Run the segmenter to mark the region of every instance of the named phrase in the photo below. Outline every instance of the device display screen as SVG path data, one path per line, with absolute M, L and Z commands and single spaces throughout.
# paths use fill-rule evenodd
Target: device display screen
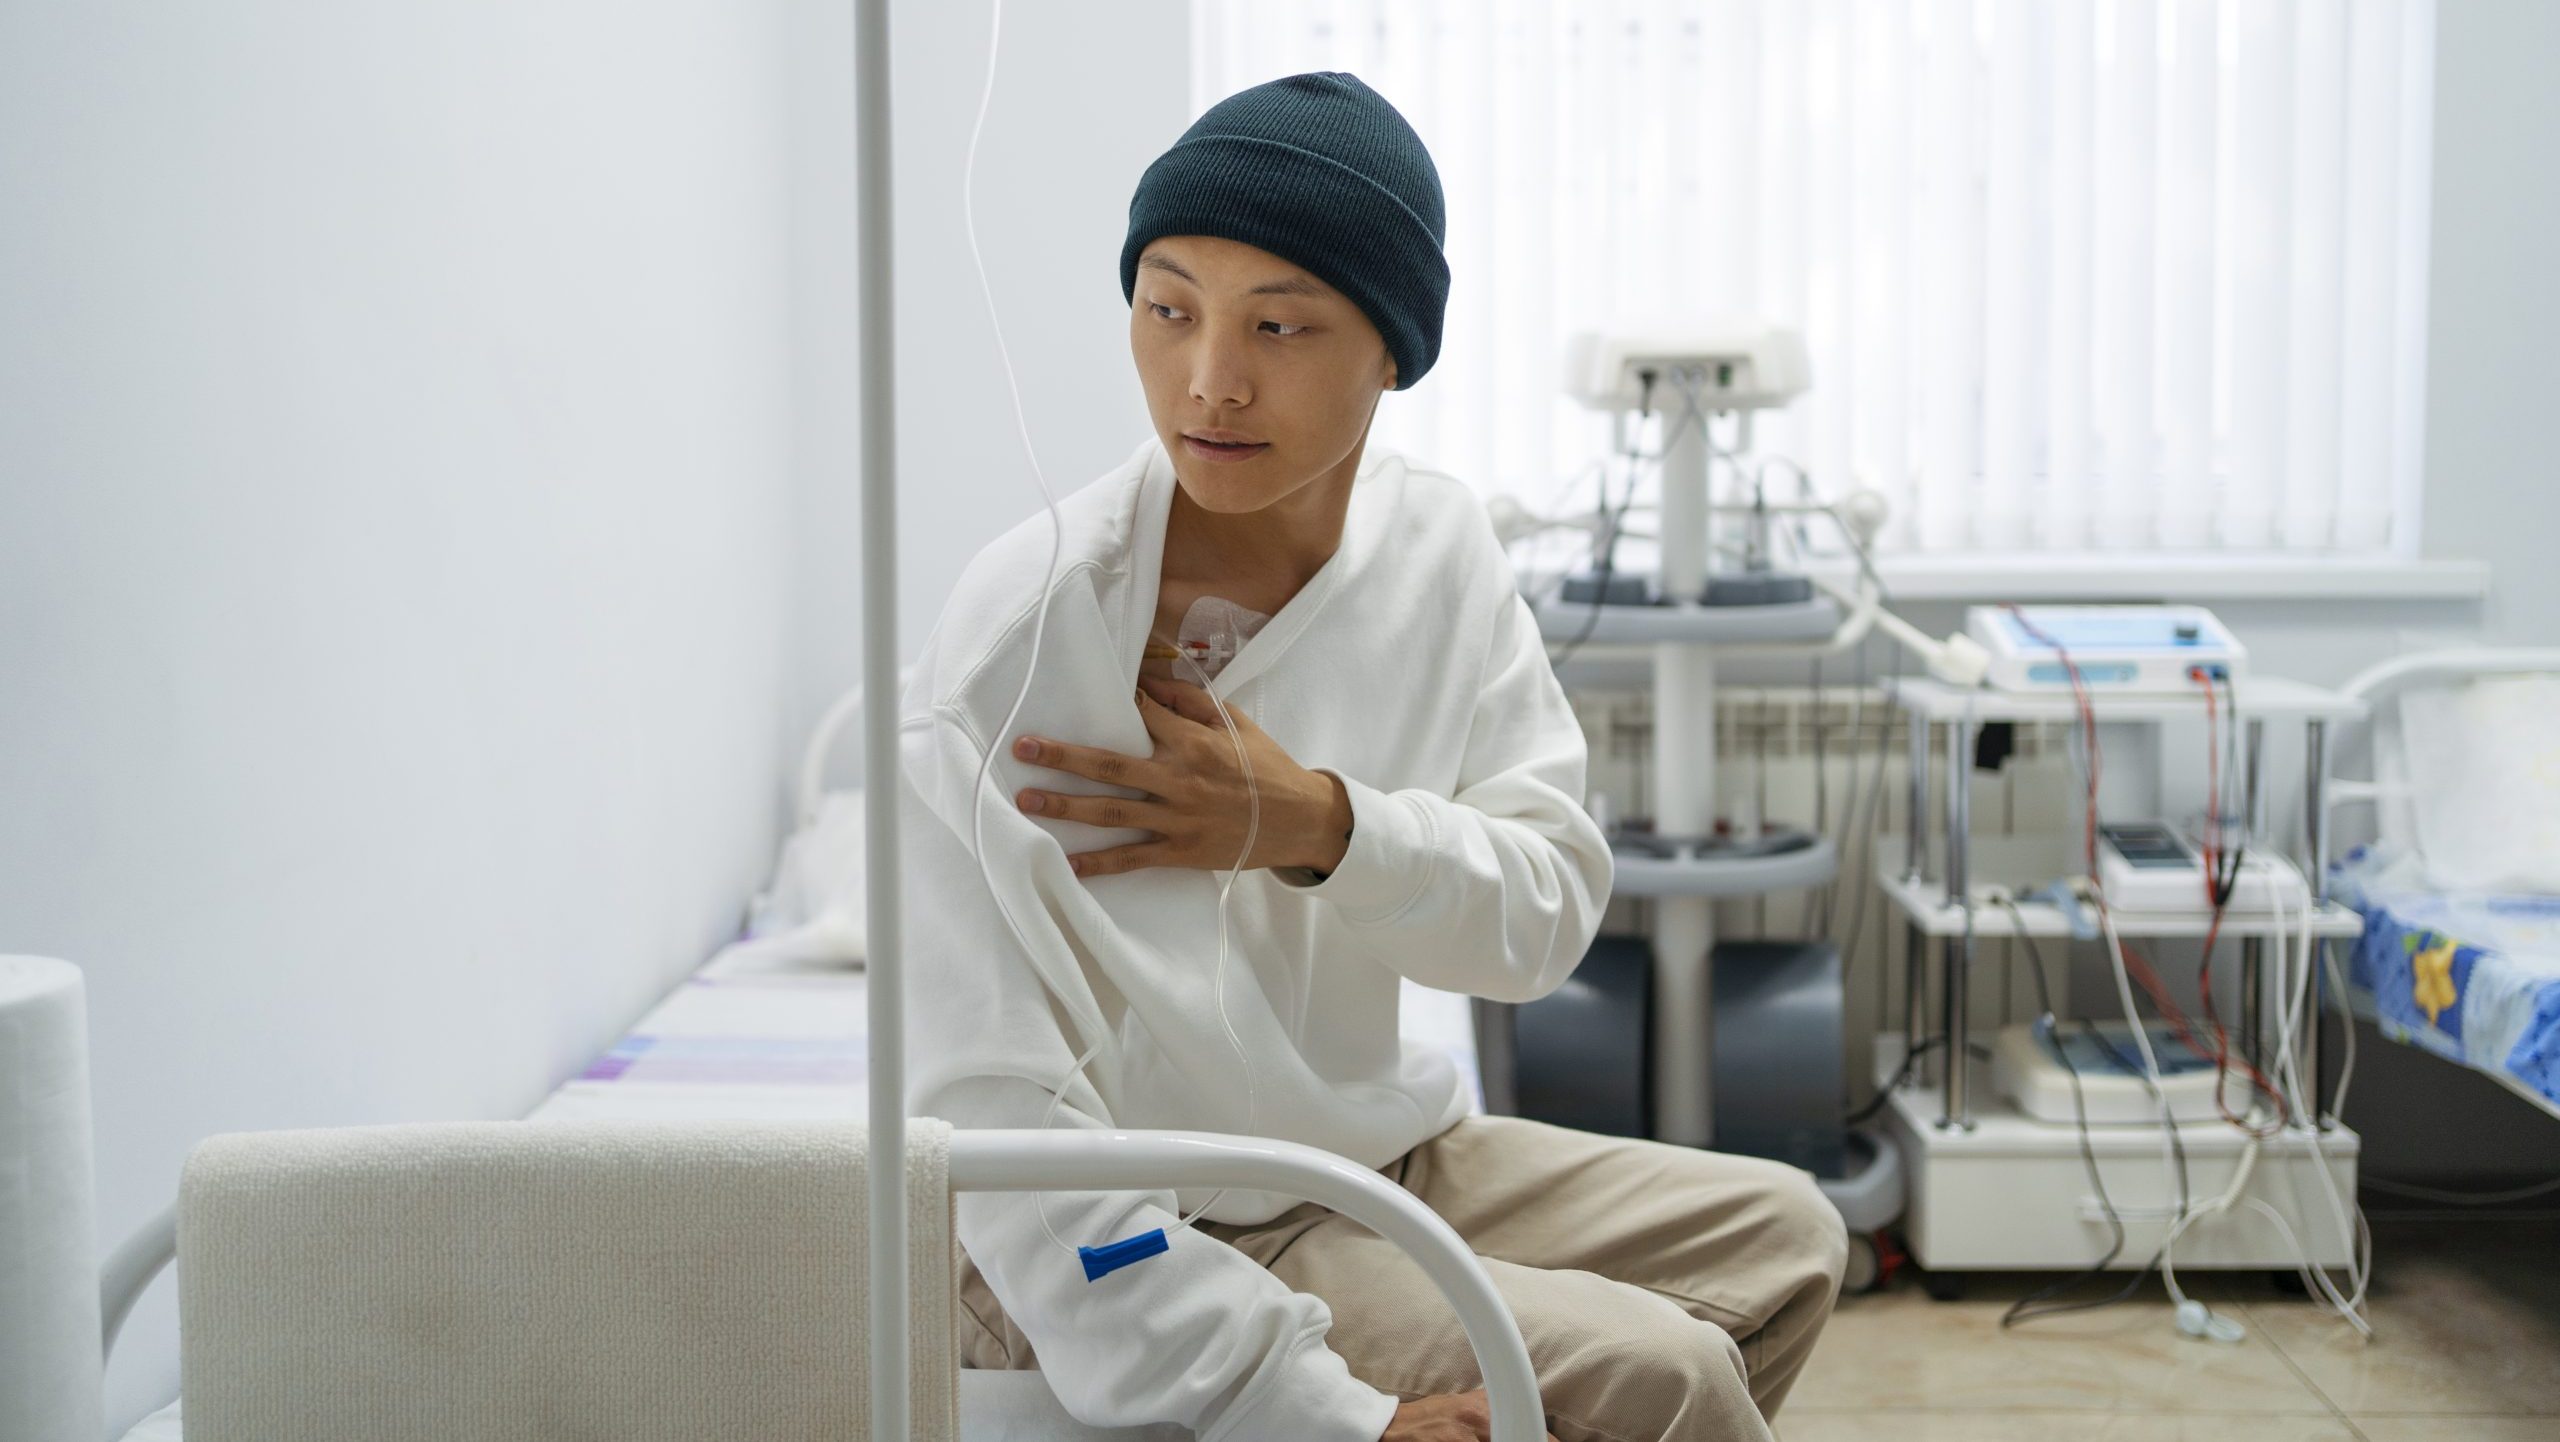
M 2187 868 L 2196 864 L 2194 858 L 2182 840 L 2165 826 L 2155 824 L 2101 825 L 2100 835 L 2131 867 L 2152 869 Z

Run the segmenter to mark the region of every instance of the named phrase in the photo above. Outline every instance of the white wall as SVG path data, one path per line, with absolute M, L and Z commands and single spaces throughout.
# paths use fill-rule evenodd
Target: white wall
M 1127 345 L 1128 310 L 1116 269 L 1131 197 L 1141 172 L 1188 125 L 1188 0 L 1121 0 L 1108 6 L 1017 2 L 1006 7 L 1003 52 L 976 173 L 978 235 L 1049 489 L 1061 499 L 1124 459 L 1149 432 Z M 1017 431 L 962 222 L 962 167 L 985 76 L 989 7 L 979 0 L 892 0 L 901 657 L 917 654 L 962 566 L 986 543 L 1042 507 Z M 795 737 L 860 673 L 853 237 L 850 28 L 846 5 L 794 0 L 795 143 L 792 179 L 802 199 L 793 260 L 799 506 Z M 837 756 L 837 775 L 859 775 L 859 747 L 849 737 Z
M 102 1243 L 113 1243 L 170 1200 L 185 1149 L 216 1130 L 523 1114 L 727 934 L 770 857 L 782 750 L 790 488 L 784 10 L 773 3 L 336 4 L 0 6 L 0 949 L 61 954 L 88 971 Z M 175 1311 L 165 1279 L 130 1325 L 111 1380 L 110 1421 L 121 1427 L 176 1389 Z
M 2560 89 L 2549 82 L 2560 66 L 2560 7 L 2545 0 L 2454 0 L 2438 7 L 2425 537 L 2431 554 L 2487 557 L 2497 565 L 2497 588 L 2483 625 L 2488 634 L 2530 644 L 2560 644 L 2560 568 L 2552 559 L 2560 539 L 2560 431 L 2552 404 L 2550 356 L 2560 332 L 2560 277 L 2552 267 L 2560 242 Z

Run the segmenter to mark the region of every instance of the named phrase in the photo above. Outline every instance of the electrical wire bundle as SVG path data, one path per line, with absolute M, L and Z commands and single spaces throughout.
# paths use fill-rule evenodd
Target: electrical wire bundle
M 2228 1033 L 2217 1012 L 2212 973 L 2214 952 L 2244 859 L 2247 825 L 2245 791 L 2236 799 L 2231 785 L 2238 779 L 2240 748 L 2240 717 L 2236 690 L 2227 667 L 2191 667 L 2188 678 L 2202 686 L 2207 718 L 2208 792 L 2202 855 L 2211 920 L 2199 960 L 2197 992 L 2214 1045 L 2197 1049 L 2210 1052 L 2216 1062 L 2216 1105 L 2227 1122 L 2262 1135 L 2273 1135 L 2288 1123 L 2290 1109 L 2284 1095 L 2246 1057 L 2239 1060 L 2253 1091 L 2268 1102 L 2273 1114 L 2263 1130 L 2231 1112 L 2224 1084 L 2233 1060 Z M 2173 1015 L 2155 976 L 2148 976 L 2148 988 L 2167 1015 Z M 2183 1015 L 2176 1022 L 2189 1045 L 2198 1045 Z M 2242 813 L 2235 837 L 2230 834 L 2230 818 L 2235 811 Z M 2217 706 L 2217 683 L 2224 700 Z

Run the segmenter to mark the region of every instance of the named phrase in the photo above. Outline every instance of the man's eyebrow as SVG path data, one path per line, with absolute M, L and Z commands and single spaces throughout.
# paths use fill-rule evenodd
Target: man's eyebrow
M 1308 277 L 1296 276 L 1264 283 L 1251 289 L 1248 294 L 1279 294 L 1321 297 L 1331 293 L 1325 286 Z M 1158 255 L 1150 255 L 1140 259 L 1140 267 L 1166 271 L 1196 286 L 1201 283 L 1189 271 L 1170 258 Z
M 1328 288 L 1309 278 L 1299 276 L 1265 283 L 1252 289 L 1248 294 L 1273 294 L 1300 295 L 1320 297 L 1330 293 Z

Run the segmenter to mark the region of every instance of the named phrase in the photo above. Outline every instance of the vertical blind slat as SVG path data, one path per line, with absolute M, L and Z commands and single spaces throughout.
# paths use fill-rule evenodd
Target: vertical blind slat
M 2036 221 L 2045 211 L 2040 183 L 2040 88 L 2050 72 L 2033 61 L 2045 52 L 2047 8 L 2033 0 L 2002 0 L 1994 9 L 1984 226 L 1983 480 L 1974 540 L 1986 550 L 2015 550 L 2027 544 L 2027 486 L 2032 457 L 2032 425 L 2041 368 L 2037 314 L 2045 269 L 2045 236 Z
M 2160 187 L 2158 412 L 2163 436 L 2161 506 L 2156 528 L 2160 544 L 2177 549 L 2201 549 L 2213 540 L 2212 438 L 2215 382 L 2214 323 L 2215 142 L 2217 131 L 2219 17 L 2215 0 L 2177 0 L 2166 16 L 2172 50 L 2164 91 L 2166 107 Z
M 2398 239 L 2395 212 L 2399 168 L 2397 110 L 2400 0 L 2365 0 L 2351 11 L 2349 69 L 2351 96 L 2347 143 L 2343 417 L 2344 422 L 2338 507 L 2338 545 L 2352 549 L 2378 548 L 2387 542 L 2395 367 L 2390 351 L 2396 323 L 2394 262 Z
M 2094 419 L 2095 276 L 2094 257 L 2097 121 L 2096 34 L 2091 9 L 2075 4 L 2053 7 L 2050 69 L 2053 103 L 2048 173 L 2052 198 L 2048 340 L 2048 411 L 2035 534 L 2047 548 L 2073 552 L 2089 545 L 2089 479 L 2095 472 Z
M 2290 300 L 2285 242 L 2292 233 L 2293 0 L 2263 0 L 2238 7 L 2234 211 L 2229 230 L 2234 239 L 2232 353 L 2232 460 L 2222 512 L 2225 543 L 2245 550 L 2272 544 L 2275 499 L 2284 474 L 2289 357 L 2284 344 Z

